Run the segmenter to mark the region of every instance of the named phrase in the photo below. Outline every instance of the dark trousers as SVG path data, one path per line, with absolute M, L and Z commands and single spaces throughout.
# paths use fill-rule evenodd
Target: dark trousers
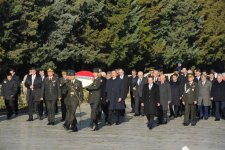
M 55 119 L 55 106 L 56 100 L 46 100 L 48 113 L 48 122 L 50 123 L 54 123 Z
M 61 110 L 62 116 L 62 120 L 65 120 L 66 118 L 66 110 L 67 112 L 66 107 L 64 102 L 64 98 L 62 98 L 61 101 Z
M 225 117 L 225 101 L 215 101 L 215 117 L 216 119 L 220 119 L 221 117 L 222 114 L 224 115 Z M 222 113 L 221 115 L 221 111 Z
M 140 97 L 135 97 L 135 114 L 140 115 L 138 114 L 144 115 L 144 107 L 142 107 L 140 101 Z
M 42 118 L 43 114 L 44 108 L 44 101 L 42 101 L 44 100 L 40 101 L 39 106 L 40 113 L 39 114 Z
M 58 101 L 56 99 L 55 104 L 55 113 L 58 114 Z
M 109 110 L 108 122 L 111 123 L 112 123 L 112 120 L 113 112 L 115 112 L 116 119 L 116 123 L 119 123 L 120 122 L 121 112 L 122 108 L 121 110 Z
M 5 100 L 5 104 L 7 112 L 7 117 L 11 117 L 13 115 L 14 105 L 14 100 L 9 100 L 5 99 L 4 102 Z
M 135 98 L 133 96 L 133 92 L 131 90 L 130 94 L 131 100 L 131 107 L 133 113 L 135 109 Z
M 162 106 L 161 106 L 159 107 L 158 108 L 158 119 L 159 123 L 167 123 L 167 111 L 169 110 L 163 110 Z
M 66 113 L 66 120 L 65 124 L 69 126 L 72 125 L 70 126 L 75 127 L 77 124 L 76 114 L 76 110 L 78 106 L 78 103 L 76 103 L 74 107 L 74 105 L 66 105 L 67 112 Z
M 208 112 L 208 106 L 198 105 L 199 115 L 200 119 L 201 118 L 203 117 L 208 118 L 208 114 L 209 110 Z
M 170 116 L 178 117 L 177 116 L 179 115 L 180 106 L 176 105 L 169 105 L 170 112 Z
M 185 104 L 185 108 L 184 121 L 185 124 L 189 124 L 191 120 L 192 125 L 193 124 L 196 124 L 196 105 L 192 104 Z
M 19 97 L 19 94 L 16 94 L 15 96 L 15 100 L 13 101 L 14 103 L 14 112 L 17 116 L 18 112 L 18 103 L 19 99 L 18 101 Z
M 148 126 L 149 128 L 153 128 L 154 120 L 154 115 L 147 114 L 149 115 L 146 115 L 148 122 Z
M 29 99 L 28 104 L 28 111 L 29 119 L 33 119 L 33 114 L 35 113 L 38 115 L 36 116 L 41 116 L 40 103 L 40 101 L 34 101 L 33 99 Z
M 105 116 L 105 121 L 108 122 L 108 114 L 109 112 L 108 107 L 108 105 L 109 107 L 108 102 L 101 102 L 101 107 Z
M 99 112 L 99 102 L 95 102 L 95 103 L 90 104 L 91 110 L 91 116 L 90 117 L 92 122 L 93 120 L 93 124 L 94 122 L 97 126 L 98 121 L 98 117 L 97 116 Z
M 185 106 L 182 102 L 181 100 L 180 102 L 180 107 L 179 114 L 182 116 L 185 112 Z
M 211 101 L 210 112 L 211 116 L 214 116 L 215 114 L 215 101 Z

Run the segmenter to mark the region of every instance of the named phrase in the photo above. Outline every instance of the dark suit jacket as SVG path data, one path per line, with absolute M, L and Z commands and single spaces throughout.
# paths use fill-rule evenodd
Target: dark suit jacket
M 120 80 L 122 80 L 123 88 L 124 88 L 123 97 L 121 98 L 126 99 L 127 98 L 128 90 L 129 92 L 129 87 L 128 76 L 126 75 L 124 75 L 123 79 Z M 120 76 L 119 77 L 120 79 Z
M 139 86 L 138 83 L 139 78 L 138 80 L 137 78 L 137 82 L 135 84 L 134 96 L 137 98 L 138 98 L 142 97 L 143 89 L 144 85 L 147 83 L 147 79 L 144 77 L 143 77 L 141 82 Z
M 2 95 L 4 99 L 9 100 L 14 100 L 15 98 L 16 93 L 17 95 L 18 87 L 17 82 L 14 80 L 10 80 L 10 81 L 6 79 L 3 81 L 2 88 Z
M 138 78 L 136 75 L 134 79 L 133 76 L 130 76 L 128 79 L 129 87 L 131 93 L 133 93 L 133 89 L 136 84 Z
M 59 82 L 57 78 L 55 77 L 54 76 L 52 80 L 49 80 L 49 77 L 46 77 L 43 82 L 42 84 L 41 93 L 41 98 L 44 98 L 46 100 L 58 100 L 56 99 L 61 98 L 61 92 Z
M 142 103 L 144 103 L 144 113 L 147 115 L 152 115 L 156 114 L 157 110 L 157 103 L 160 103 L 160 97 L 159 86 L 157 84 L 153 83 L 153 85 L 150 91 L 149 88 L 149 84 L 145 84 L 143 88 L 143 92 L 141 100 Z
M 38 75 L 37 74 L 34 80 L 33 86 L 33 90 L 31 89 L 30 88 L 31 84 L 32 86 L 32 76 L 30 75 L 29 74 L 25 82 L 25 85 L 28 90 L 27 91 L 27 99 L 28 97 L 27 101 L 29 101 L 32 95 L 33 98 L 34 96 L 34 101 L 40 101 L 41 95 L 42 80 L 40 76 Z
M 225 101 L 225 81 L 223 81 L 220 83 L 217 81 L 216 81 L 212 84 L 211 93 L 211 97 L 213 97 L 213 100 L 216 101 Z

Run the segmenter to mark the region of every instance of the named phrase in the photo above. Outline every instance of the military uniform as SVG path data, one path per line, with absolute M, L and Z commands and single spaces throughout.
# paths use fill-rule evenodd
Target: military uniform
M 71 80 L 65 83 L 66 95 L 65 99 L 65 103 L 67 111 L 66 114 L 66 120 L 63 126 L 68 130 L 68 129 L 72 129 L 75 133 L 77 130 L 77 126 L 76 112 L 77 108 L 79 105 L 80 100 L 83 100 L 83 93 L 82 82 L 78 80 L 74 79 L 75 80 Z M 68 76 L 72 76 L 76 73 L 75 72 L 70 70 L 69 72 L 68 70 Z
M 97 118 L 98 112 L 101 96 L 101 91 L 102 93 L 101 88 L 102 82 L 103 82 L 101 78 L 98 77 L 94 79 L 93 84 L 88 87 L 87 88 L 88 92 L 89 90 L 89 96 L 88 101 L 90 105 L 91 109 L 91 120 L 94 124 L 95 125 L 95 129 L 93 130 L 97 130 L 98 128 L 98 116 Z
M 57 78 L 53 76 L 54 77 L 49 77 L 45 78 L 42 84 L 41 93 L 41 98 L 44 99 L 45 99 L 47 105 L 48 115 L 48 125 L 54 125 L 55 117 L 55 106 L 56 100 L 61 98 L 61 94 L 59 82 Z M 53 71 L 49 69 L 48 71 Z
M 64 101 L 67 93 L 66 92 L 66 86 L 65 85 L 68 81 L 68 79 L 63 77 L 59 79 L 60 86 L 61 92 L 61 97 L 62 95 L 61 100 L 61 107 L 62 117 L 62 121 L 64 121 L 66 117 L 66 109 L 65 102 Z
M 16 81 L 12 79 L 13 80 L 8 81 L 10 80 L 5 79 L 3 82 L 2 87 L 2 95 L 5 102 L 7 113 L 7 119 L 10 119 L 13 114 L 14 106 L 15 97 L 18 91 L 18 86 Z
M 190 118 L 191 120 L 191 124 L 194 125 L 196 124 L 196 104 L 194 104 L 194 100 L 195 101 L 197 102 L 198 98 L 198 94 L 199 90 L 198 85 L 197 83 L 193 82 L 190 84 L 188 81 L 184 86 L 183 100 L 185 103 L 185 108 L 184 121 L 184 125 L 188 125 L 190 122 Z M 191 118 L 188 117 L 191 115 Z

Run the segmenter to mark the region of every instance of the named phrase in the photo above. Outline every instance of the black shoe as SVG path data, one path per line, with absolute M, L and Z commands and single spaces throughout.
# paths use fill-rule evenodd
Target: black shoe
M 70 129 L 70 125 L 68 125 L 64 123 L 63 125 L 64 129 L 69 130 Z
M 62 122 L 66 120 L 64 119 L 59 120 Z
M 195 126 L 197 124 L 195 123 L 191 123 L 191 126 Z
M 184 123 L 183 124 L 184 126 L 188 126 L 190 124 Z
M 30 118 L 26 121 L 33 121 L 33 118 Z
M 205 117 L 204 120 L 208 120 L 208 117 Z
M 56 124 L 53 122 L 50 124 L 54 126 Z
M 99 130 L 99 129 L 98 125 L 94 125 L 93 127 L 93 131 L 95 131 Z
M 9 115 L 8 117 L 7 115 L 7 120 L 10 120 L 11 119 L 11 115 Z
M 121 123 L 117 122 L 116 121 L 116 125 L 119 125 Z
M 202 120 L 203 118 L 204 117 L 199 117 L 199 120 Z
M 135 117 L 140 116 L 139 114 L 134 114 Z
M 78 129 L 75 125 L 72 129 L 72 132 L 78 132 Z
M 215 121 L 220 121 L 220 119 L 215 119 Z
M 51 125 L 50 121 L 47 125 Z
M 41 116 L 40 115 L 39 120 L 43 120 L 43 117 Z

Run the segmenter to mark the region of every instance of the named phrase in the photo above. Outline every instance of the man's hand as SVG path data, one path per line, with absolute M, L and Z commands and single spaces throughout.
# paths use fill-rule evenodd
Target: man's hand
M 197 103 L 197 101 L 194 101 L 195 106 Z
M 43 98 L 40 98 L 41 101 L 43 101 Z
M 144 103 L 141 103 L 141 106 L 144 107 Z
M 122 100 L 122 98 L 120 98 L 119 97 L 118 102 L 121 102 Z
M 170 102 L 172 101 L 168 101 L 168 104 L 172 103 Z
M 209 98 L 212 100 L 213 100 L 213 97 Z
M 160 103 L 157 103 L 157 106 L 160 106 Z
M 183 102 L 182 102 L 184 106 L 185 104 L 184 100 Z

